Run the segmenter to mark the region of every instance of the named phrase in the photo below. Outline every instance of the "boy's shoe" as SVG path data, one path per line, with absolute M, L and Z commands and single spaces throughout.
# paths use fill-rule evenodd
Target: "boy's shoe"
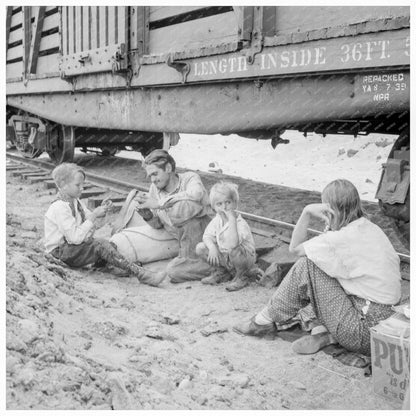
M 316 353 L 323 348 L 331 344 L 335 344 L 336 340 L 331 336 L 329 332 L 322 332 L 315 335 L 307 335 L 300 338 L 292 343 L 292 350 L 298 354 L 312 354 Z
M 145 269 L 144 268 L 133 263 L 131 266 L 131 270 L 141 283 L 147 284 L 151 286 L 159 286 L 166 277 L 167 276 L 165 272 L 163 271 L 159 272 L 155 272 Z
M 247 278 L 248 277 L 243 275 L 241 276 L 237 276 L 226 286 L 226 290 L 229 291 L 237 291 L 249 285 L 249 279 Z
M 249 322 L 244 323 L 233 327 L 234 331 L 242 335 L 254 336 L 262 338 L 274 339 L 277 335 L 277 331 L 274 322 L 269 324 L 264 325 L 260 325 L 255 322 L 255 317 L 252 317 Z
M 107 264 L 107 265 L 100 267 L 94 267 L 94 270 L 98 272 L 111 274 L 112 276 L 117 277 L 129 277 L 130 273 L 129 272 L 115 266 L 112 266 Z
M 217 268 L 212 274 L 205 278 L 201 279 L 201 283 L 204 284 L 211 285 L 215 285 L 220 283 L 229 281 L 232 277 L 231 275 L 226 269 L 222 268 Z

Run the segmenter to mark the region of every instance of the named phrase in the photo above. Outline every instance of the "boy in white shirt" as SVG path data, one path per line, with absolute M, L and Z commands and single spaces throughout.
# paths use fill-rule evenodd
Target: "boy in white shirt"
M 196 248 L 197 255 L 210 264 L 214 269 L 213 273 L 200 281 L 204 284 L 215 284 L 228 281 L 232 279 L 232 275 L 230 273 L 234 274 L 233 281 L 225 288 L 229 291 L 234 291 L 239 290 L 248 285 L 249 279 L 248 274 L 253 275 L 256 258 L 255 246 L 253 237 L 250 229 L 246 221 L 235 210 L 237 209 L 239 198 L 237 187 L 235 184 L 227 182 L 219 182 L 213 186 L 210 192 L 210 203 L 216 214 L 207 227 L 203 236 L 203 242 L 199 243 Z
M 85 176 L 84 171 L 74 163 L 63 163 L 55 168 L 51 174 L 59 191 L 57 198 L 50 206 L 46 213 L 44 226 L 45 236 L 44 240 L 46 252 L 52 255 L 72 267 L 80 267 L 91 264 L 108 264 L 122 269 L 137 277 L 141 282 L 156 286 L 164 279 L 165 273 L 155 274 L 134 263 L 127 261 L 117 250 L 113 244 L 105 240 L 93 238 L 96 219 L 104 217 L 111 204 L 105 204 L 96 208 L 91 213 L 79 199 L 82 193 Z

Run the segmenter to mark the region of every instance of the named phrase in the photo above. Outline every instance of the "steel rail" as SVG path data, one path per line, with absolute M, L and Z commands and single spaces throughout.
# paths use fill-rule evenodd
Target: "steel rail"
M 86 174 L 86 179 L 92 183 L 119 193 L 127 193 L 134 189 L 146 192 L 149 190 L 149 186 L 145 186 L 118 180 L 90 173 L 84 169 Z M 279 227 L 292 232 L 296 224 L 289 223 L 282 221 L 249 213 L 242 211 L 237 211 L 246 219 L 255 222 L 274 227 Z M 14 153 L 6 152 L 7 158 L 34 166 L 42 166 L 43 168 L 52 170 L 55 166 L 53 163 L 38 159 L 28 159 Z M 410 264 L 410 255 L 398 252 L 397 253 L 401 261 Z M 316 236 L 323 233 L 314 229 L 308 228 L 307 230 L 309 234 Z

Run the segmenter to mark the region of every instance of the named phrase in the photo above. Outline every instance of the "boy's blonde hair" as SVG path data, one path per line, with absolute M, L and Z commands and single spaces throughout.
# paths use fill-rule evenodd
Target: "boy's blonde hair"
M 212 209 L 216 201 L 216 196 L 221 195 L 227 197 L 229 197 L 238 205 L 239 200 L 238 187 L 236 184 L 230 182 L 222 181 L 213 185 L 210 191 L 209 197 Z
M 329 204 L 331 208 L 335 211 L 335 216 L 331 220 L 329 225 L 331 230 L 338 230 L 352 222 L 366 215 L 362 207 L 359 194 L 355 186 L 350 181 L 343 179 L 338 179 L 329 183 L 322 192 L 322 201 Z
M 54 181 L 58 188 L 60 188 L 64 185 L 70 182 L 74 177 L 76 173 L 81 173 L 85 178 L 86 176 L 84 170 L 74 163 L 63 163 L 54 168 L 52 172 L 52 177 Z

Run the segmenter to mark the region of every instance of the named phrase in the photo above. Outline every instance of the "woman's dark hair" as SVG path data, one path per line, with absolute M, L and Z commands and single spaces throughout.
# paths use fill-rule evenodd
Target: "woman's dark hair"
M 153 151 L 145 158 L 144 163 L 144 165 L 155 165 L 164 170 L 166 170 L 166 165 L 169 163 L 172 167 L 172 171 L 175 172 L 176 168 L 176 163 L 172 156 L 165 150 L 161 149 L 157 149 Z

